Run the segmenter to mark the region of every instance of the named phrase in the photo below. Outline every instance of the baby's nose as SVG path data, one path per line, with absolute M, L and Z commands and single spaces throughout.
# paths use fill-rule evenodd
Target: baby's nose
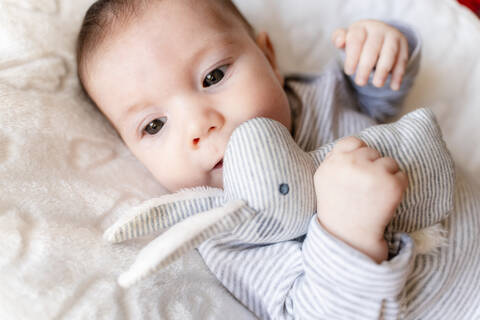
M 224 119 L 222 115 L 218 112 L 212 109 L 200 111 L 194 114 L 196 115 L 192 115 L 188 124 L 188 137 L 190 146 L 194 148 L 199 148 L 203 142 L 207 140 L 211 134 L 219 130 L 223 127 Z
M 200 141 L 204 139 L 213 131 L 217 129 L 215 126 L 211 126 L 208 130 L 206 135 L 202 137 L 199 137 L 193 138 L 192 143 L 193 147 L 197 147 L 199 145 Z

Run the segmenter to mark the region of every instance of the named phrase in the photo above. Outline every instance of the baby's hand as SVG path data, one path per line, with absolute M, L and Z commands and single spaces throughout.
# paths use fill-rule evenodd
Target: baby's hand
M 355 81 L 358 85 L 363 86 L 367 84 L 369 75 L 375 66 L 375 72 L 372 84 L 378 87 L 383 87 L 389 73 L 392 72 L 391 90 L 399 90 L 405 72 L 408 59 L 408 43 L 406 37 L 397 29 L 389 25 L 379 21 L 373 20 L 362 20 L 352 24 L 347 30 L 340 28 L 334 31 L 331 39 L 337 48 L 345 48 L 346 56 L 344 70 L 347 75 L 353 75 L 357 71 Z
M 358 250 L 366 254 L 379 263 L 388 258 L 388 250 L 384 235 L 386 225 L 390 222 L 408 184 L 406 174 L 400 171 L 395 159 L 387 157 L 382 157 L 378 151 L 369 147 L 360 139 L 353 137 L 347 137 L 337 142 L 315 173 L 314 178 L 315 189 L 317 198 L 317 216 L 320 223 L 326 230 L 339 239 Z

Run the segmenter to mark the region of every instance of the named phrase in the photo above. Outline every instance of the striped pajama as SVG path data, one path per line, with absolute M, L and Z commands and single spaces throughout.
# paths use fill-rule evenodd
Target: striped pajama
M 480 230 L 480 201 L 477 193 L 457 169 L 454 211 L 442 223 L 448 231 L 449 245 L 430 255 L 416 255 L 412 239 L 405 233 L 394 234 L 394 238 L 399 247 L 396 255 L 379 264 L 332 236 L 312 217 L 307 234 L 297 239 L 268 245 L 248 245 L 217 236 L 201 244 L 198 249 L 208 267 L 227 289 L 261 319 L 480 319 L 478 290 L 480 286 L 480 244 L 478 238 Z M 310 151 L 341 137 L 356 133 L 395 113 L 412 84 L 418 71 L 421 45 L 419 37 L 410 29 L 400 24 L 394 24 L 409 38 L 410 58 L 401 89 L 397 93 L 388 89 L 388 83 L 381 89 L 372 86 L 358 87 L 342 71 L 337 62 L 330 64 L 320 76 L 292 76 L 287 78 L 285 88 L 290 104 L 294 121 L 292 135 L 300 147 L 306 151 Z

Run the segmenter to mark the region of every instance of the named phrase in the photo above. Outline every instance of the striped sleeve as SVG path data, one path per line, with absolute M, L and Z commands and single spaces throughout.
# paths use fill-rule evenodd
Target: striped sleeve
M 369 76 L 368 83 L 364 86 L 358 86 L 355 82 L 356 73 L 350 76 L 344 75 L 346 79 L 353 89 L 361 111 L 379 122 L 383 122 L 388 118 L 397 114 L 406 96 L 413 84 L 420 66 L 421 50 L 422 45 L 420 35 L 413 29 L 403 23 L 395 21 L 385 21 L 385 22 L 401 31 L 407 39 L 409 48 L 409 58 L 404 76 L 399 91 L 390 90 L 391 74 L 387 78 L 384 86 L 380 88 L 375 87 L 372 82 L 374 75 L 374 69 Z M 341 51 L 339 56 L 341 65 L 344 66 L 345 56 L 344 51 Z
M 313 216 L 304 242 L 294 240 L 260 246 L 251 246 L 230 241 L 223 241 L 212 239 L 202 244 L 198 249 L 209 268 L 228 290 L 261 319 L 396 319 L 401 312 L 401 294 L 413 262 L 413 242 L 407 234 L 395 234 L 400 244 L 398 254 L 391 259 L 380 264 L 376 263 L 368 257 L 332 236 L 322 228 L 315 216 Z

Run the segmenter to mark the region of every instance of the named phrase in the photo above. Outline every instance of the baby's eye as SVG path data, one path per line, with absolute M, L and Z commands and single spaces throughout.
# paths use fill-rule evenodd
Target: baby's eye
M 229 66 L 225 65 L 211 71 L 205 78 L 203 82 L 203 86 L 204 88 L 209 87 L 216 84 L 222 80 L 228 67 Z
M 167 119 L 164 117 L 153 120 L 144 128 L 144 131 L 148 133 L 150 135 L 154 135 L 158 133 L 163 127 L 165 124 Z

